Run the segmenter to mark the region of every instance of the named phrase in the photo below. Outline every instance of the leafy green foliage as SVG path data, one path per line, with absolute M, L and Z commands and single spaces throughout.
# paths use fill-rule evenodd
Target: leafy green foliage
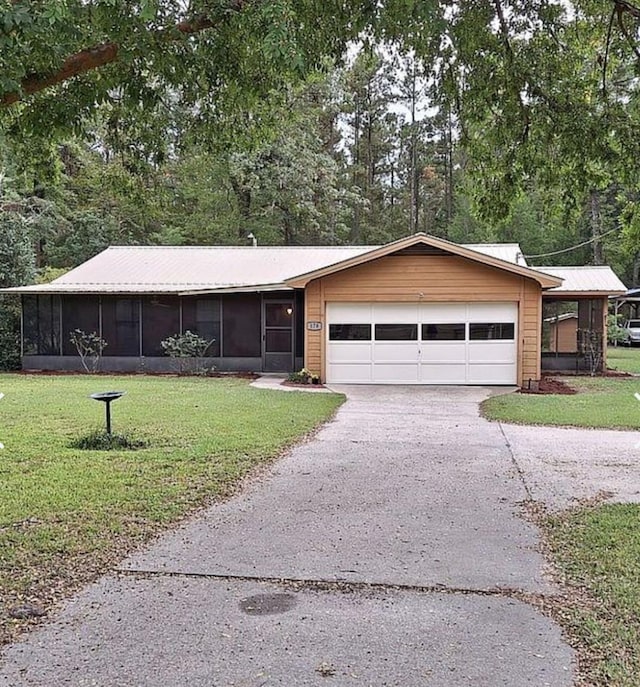
M 288 382 L 303 384 L 318 384 L 320 381 L 320 376 L 312 372 L 306 368 L 302 368 L 301 370 L 290 373 L 287 378 Z
M 35 262 L 30 240 L 27 223 L 19 214 L 9 210 L 0 213 L 0 287 L 9 287 L 22 285 L 30 282 L 35 277 Z M 18 369 L 20 365 L 20 303 L 18 297 L 2 294 L 0 298 L 0 370 L 9 370 Z
M 623 325 L 623 315 L 608 314 L 607 319 L 607 341 L 610 343 L 622 343 L 626 342 L 628 338 L 628 334 L 622 325 Z
M 187 329 L 184 333 L 168 337 L 161 342 L 161 346 L 165 354 L 172 358 L 176 361 L 178 373 L 205 374 L 213 369 L 210 365 L 206 365 L 204 359 L 209 348 L 214 340 L 209 341 Z

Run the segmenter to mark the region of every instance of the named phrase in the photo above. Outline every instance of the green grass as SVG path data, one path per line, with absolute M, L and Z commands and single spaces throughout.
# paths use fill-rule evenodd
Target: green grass
M 621 346 L 615 347 L 609 346 L 607 352 L 607 366 L 613 369 L 634 374 L 640 374 L 640 347 L 631 347 Z
M 593 603 L 575 603 L 562 614 L 561 622 L 579 648 L 582 683 L 594 687 L 638 687 L 640 680 L 640 506 L 616 504 L 576 510 L 549 518 L 546 523 L 547 538 L 556 561 L 571 587 L 587 591 Z
M 640 391 L 640 379 L 607 377 L 564 377 L 564 381 L 580 392 L 574 395 L 540 395 L 516 393 L 492 397 L 482 404 L 483 415 L 489 419 L 522 424 L 587 427 L 591 428 L 640 429 L 640 404 L 633 394 Z
M 0 403 L 0 441 L 6 446 L 0 453 L 0 598 L 6 606 L 20 600 L 31 600 L 46 605 L 86 582 L 135 545 L 194 508 L 228 493 L 253 467 L 277 456 L 283 449 L 328 418 L 344 399 L 337 395 L 271 391 L 251 388 L 246 380 L 131 376 L 72 376 L 0 375 L 0 389 L 6 396 Z M 72 441 L 104 425 L 104 405 L 88 398 L 91 392 L 125 389 L 126 395 L 112 404 L 113 431 L 147 442 L 146 449 L 95 451 L 70 448 Z M 5 621 L 0 628 L 5 640 L 12 626 Z

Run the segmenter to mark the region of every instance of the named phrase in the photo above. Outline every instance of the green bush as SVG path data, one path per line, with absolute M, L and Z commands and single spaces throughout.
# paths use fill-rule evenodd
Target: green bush
M 622 327 L 623 317 L 622 315 L 609 314 L 607 317 L 607 338 L 609 343 L 626 343 L 628 336 L 627 331 Z
M 188 330 L 182 334 L 178 334 L 169 337 L 161 342 L 161 346 L 166 355 L 167 355 L 175 360 L 177 371 L 181 374 L 187 373 L 196 374 L 205 374 L 214 369 L 212 366 L 206 366 L 203 359 L 214 340 L 208 341 L 199 335 Z
M 21 365 L 20 324 L 20 302 L 18 297 L 14 296 L 0 296 L 0 371 L 8 371 L 20 369 Z
M 304 384 L 318 384 L 320 381 L 320 376 L 311 372 L 306 368 L 302 368 L 300 371 L 290 373 L 287 378 L 289 382 Z

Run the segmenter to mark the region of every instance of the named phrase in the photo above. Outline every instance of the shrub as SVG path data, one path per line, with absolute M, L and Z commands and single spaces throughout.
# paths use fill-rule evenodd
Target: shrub
M 622 327 L 621 324 L 624 316 L 620 315 L 609 314 L 607 317 L 607 338 L 609 343 L 626 343 L 628 336 L 627 330 Z
M 204 362 L 205 355 L 214 340 L 208 341 L 199 335 L 188 330 L 183 333 L 168 337 L 160 343 L 165 354 L 174 359 L 177 369 L 180 374 L 188 373 L 197 374 L 205 374 L 215 368 L 211 366 L 207 367 Z
M 299 371 L 290 373 L 287 378 L 289 382 L 304 384 L 318 384 L 320 381 L 320 376 L 311 372 L 306 368 L 303 368 Z
M 3 296 L 0 296 L 0 370 L 16 370 L 20 368 L 21 363 L 20 350 L 20 303 L 19 298 L 12 296 Z
M 85 371 L 91 373 L 95 373 L 98 369 L 102 352 L 108 343 L 95 332 L 87 333 L 80 329 L 75 329 L 70 335 L 70 341 L 75 346 L 80 358 Z

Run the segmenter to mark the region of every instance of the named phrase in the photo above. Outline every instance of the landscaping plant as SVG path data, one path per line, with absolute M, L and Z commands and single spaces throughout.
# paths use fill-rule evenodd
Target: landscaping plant
M 199 335 L 188 330 L 181 334 L 177 334 L 167 338 L 161 342 L 161 346 L 166 355 L 167 355 L 175 360 L 177 371 L 181 374 L 205 374 L 214 369 L 211 365 L 207 366 L 204 359 L 209 348 L 214 342 L 214 339 L 208 341 Z
M 75 346 L 85 371 L 89 373 L 94 373 L 98 370 L 103 350 L 108 345 L 106 341 L 99 336 L 96 332 L 87 333 L 80 329 L 75 329 L 70 335 L 70 341 Z

